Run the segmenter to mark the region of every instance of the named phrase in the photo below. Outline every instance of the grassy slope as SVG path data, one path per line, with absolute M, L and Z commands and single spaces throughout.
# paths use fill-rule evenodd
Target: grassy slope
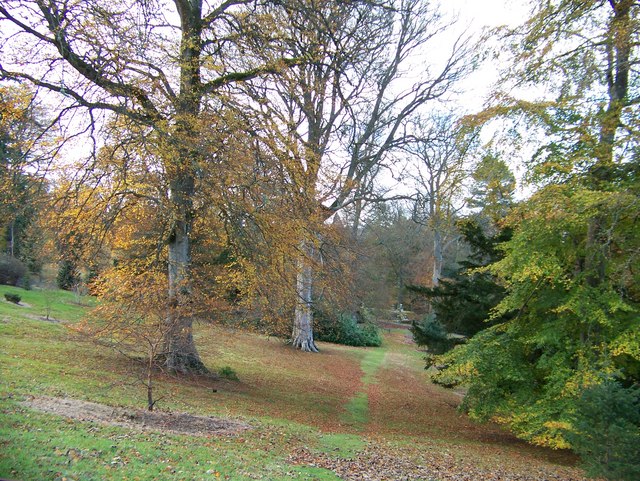
M 454 409 L 459 397 L 427 383 L 420 354 L 406 340 L 406 331 L 390 331 L 383 349 L 362 349 L 323 344 L 320 356 L 297 352 L 270 338 L 208 326 L 199 326 L 197 340 L 204 362 L 213 369 L 231 365 L 240 378 L 239 382 L 223 381 L 179 380 L 166 376 L 159 380 L 160 409 L 242 418 L 257 428 L 237 437 L 208 438 L 135 432 L 126 429 L 69 420 L 28 410 L 18 403 L 29 395 L 66 396 L 114 405 L 144 407 L 145 393 L 132 374 L 130 364 L 111 352 L 102 350 L 77 338 L 69 328 L 84 312 L 71 294 L 58 291 L 46 293 L 1 287 L 0 292 L 18 292 L 29 307 L 0 303 L 0 476 L 23 480 L 56 479 L 166 479 L 234 479 L 299 479 L 338 480 L 332 472 L 320 468 L 289 465 L 286 457 L 299 446 L 350 458 L 371 439 L 398 447 L 418 461 L 422 454 L 433 449 L 482 463 L 521 467 L 567 462 L 566 457 L 522 445 L 493 427 L 474 426 Z M 48 310 L 54 318 L 69 321 L 61 324 L 38 319 Z

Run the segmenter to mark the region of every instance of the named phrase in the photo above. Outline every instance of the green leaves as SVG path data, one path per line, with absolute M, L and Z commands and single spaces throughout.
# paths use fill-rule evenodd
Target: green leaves
M 468 383 L 469 389 L 464 405 L 472 417 L 483 420 L 493 418 L 508 425 L 519 436 L 534 443 L 561 448 L 569 446 L 566 433 L 573 423 L 571 416 L 578 408 L 576 400 L 585 389 L 603 376 L 615 376 L 629 383 L 640 380 L 640 321 L 632 260 L 640 244 L 640 235 L 635 227 L 637 197 L 627 191 L 590 189 L 576 181 L 559 185 L 548 185 L 512 212 L 508 221 L 514 229 L 513 237 L 502 246 L 504 257 L 483 270 L 496 276 L 507 288 L 507 294 L 491 315 L 501 323 L 474 336 L 466 345 L 460 346 L 435 362 L 449 366 L 435 376 L 436 383 L 449 384 Z M 594 217 L 598 219 L 599 231 L 596 243 L 590 237 Z M 602 264 L 588 262 L 596 255 L 602 255 Z M 601 282 L 592 283 L 593 276 L 601 276 Z

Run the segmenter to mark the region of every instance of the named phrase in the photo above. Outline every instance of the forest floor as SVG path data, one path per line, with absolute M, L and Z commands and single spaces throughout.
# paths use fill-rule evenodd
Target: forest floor
M 146 390 L 138 380 L 141 373 L 138 364 L 78 337 L 73 328 L 86 308 L 70 294 L 0 288 L 0 292 L 19 292 L 25 301 L 21 307 L 0 301 L 0 477 L 18 480 L 247 480 L 251 479 L 350 480 L 583 480 L 572 454 L 529 446 L 492 424 L 477 425 L 457 410 L 462 395 L 431 384 L 423 367 L 423 358 L 406 329 L 386 329 L 383 348 L 356 348 L 320 343 L 321 354 L 302 353 L 263 335 L 208 325 L 199 325 L 195 336 L 204 362 L 213 371 L 229 366 L 240 379 L 180 378 L 156 373 L 157 411 L 145 412 Z M 46 314 L 61 322 L 48 322 L 40 318 Z

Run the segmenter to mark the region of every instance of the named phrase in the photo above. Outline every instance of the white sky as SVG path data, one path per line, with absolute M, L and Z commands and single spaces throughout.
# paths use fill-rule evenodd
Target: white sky
M 468 28 L 469 33 L 479 34 L 483 29 L 489 29 L 505 25 L 512 27 L 522 24 L 529 17 L 531 8 L 531 1 L 523 0 L 440 0 L 443 10 L 457 15 L 459 19 L 459 25 L 461 29 Z M 495 60 L 487 59 L 483 65 L 467 79 L 462 82 L 463 93 L 458 101 L 462 109 L 469 113 L 479 112 L 497 79 L 496 74 L 500 66 Z M 523 164 L 524 158 L 530 156 L 531 152 L 522 152 L 518 155 L 514 152 L 506 153 L 508 162 L 518 181 L 518 187 L 516 193 L 516 198 L 525 198 L 531 194 L 530 189 L 523 185 L 521 178 L 524 172 Z M 497 124 L 492 127 L 485 128 L 481 137 L 483 142 L 487 142 L 494 135 Z
M 506 24 L 514 25 L 526 19 L 526 15 L 528 11 L 527 1 L 521 0 L 442 0 L 441 5 L 445 8 L 457 12 L 463 21 L 469 20 L 478 28 L 485 26 L 496 26 Z
M 441 0 L 442 8 L 445 12 L 459 16 L 458 29 L 474 35 L 480 35 L 483 29 L 489 29 L 505 25 L 513 27 L 524 22 L 528 17 L 530 3 L 525 0 Z M 499 67 L 496 63 L 488 60 L 461 85 L 464 90 L 462 101 L 465 110 L 471 112 L 480 110 L 484 101 L 496 79 L 496 72 Z

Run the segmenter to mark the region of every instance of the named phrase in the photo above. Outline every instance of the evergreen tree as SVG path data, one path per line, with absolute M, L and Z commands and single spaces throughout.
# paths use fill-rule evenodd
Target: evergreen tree
M 498 283 L 495 276 L 489 272 L 480 269 L 500 259 L 503 255 L 497 246 L 511 237 L 511 229 L 504 228 L 491 237 L 486 234 L 477 216 L 462 220 L 458 223 L 463 239 L 470 245 L 471 253 L 467 260 L 460 262 L 461 267 L 451 278 L 442 280 L 439 286 L 432 288 L 413 285 L 408 288 L 429 298 L 436 318 L 448 332 L 471 336 L 492 324 L 496 323 L 500 319 L 491 319 L 491 312 L 503 298 L 506 292 L 503 286 Z M 421 337 L 422 325 L 414 322 L 413 328 L 414 336 L 418 344 L 425 344 Z
M 460 268 L 450 278 L 441 280 L 440 285 L 432 288 L 421 286 L 410 286 L 409 289 L 425 296 L 430 299 L 434 315 L 443 330 L 454 333 L 471 336 L 502 319 L 491 317 L 491 312 L 505 296 L 506 291 L 493 274 L 481 269 L 504 257 L 499 245 L 511 238 L 511 228 L 502 226 L 502 220 L 513 204 L 513 193 L 515 186 L 515 179 L 505 162 L 495 156 L 487 155 L 480 161 L 473 174 L 474 184 L 471 189 L 472 196 L 469 200 L 469 205 L 479 209 L 476 213 L 458 222 L 458 227 L 463 239 L 469 245 L 470 253 L 466 260 L 459 262 Z M 422 323 L 414 323 L 412 330 L 417 344 L 426 345 L 435 353 L 443 353 L 460 342 L 442 342 L 441 333 L 434 331 L 434 319 L 428 318 Z

